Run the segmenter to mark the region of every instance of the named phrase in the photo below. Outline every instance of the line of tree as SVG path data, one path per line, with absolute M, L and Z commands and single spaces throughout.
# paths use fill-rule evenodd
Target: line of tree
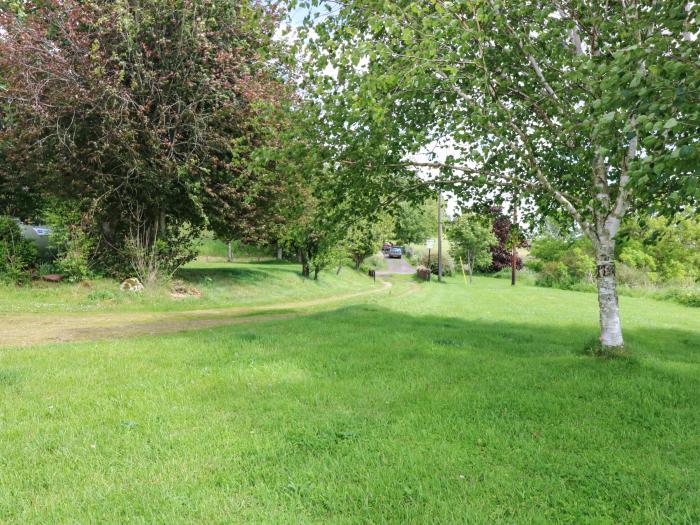
M 59 268 L 76 280 L 85 277 L 91 269 L 118 276 L 137 275 L 147 281 L 169 274 L 196 255 L 195 245 L 205 228 L 221 239 L 280 247 L 300 260 L 303 275 L 317 277 L 322 269 L 350 255 L 356 265 L 378 248 L 377 224 L 391 201 L 411 199 L 419 203 L 426 193 L 413 190 L 415 174 L 404 169 L 377 169 L 374 179 L 359 190 L 349 182 L 357 178 L 357 167 L 333 162 L 338 145 L 329 143 L 319 106 L 302 100 L 297 92 L 295 56 L 277 35 L 285 13 L 275 4 L 254 1 L 198 0 L 52 0 L 13 3 L 0 10 L 0 214 L 51 223 Z M 355 155 L 369 157 L 383 155 L 382 133 L 375 133 L 351 144 Z M 411 214 L 412 204 L 400 205 L 404 217 Z

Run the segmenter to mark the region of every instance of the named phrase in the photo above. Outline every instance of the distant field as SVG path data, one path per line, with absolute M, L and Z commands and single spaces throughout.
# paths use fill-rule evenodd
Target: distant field
M 336 310 L 298 318 L 157 337 L 0 350 L 0 523 L 37 523 L 688 523 L 700 523 L 700 317 L 698 310 L 647 299 L 620 297 L 630 358 L 608 361 L 590 357 L 584 350 L 597 334 L 596 295 L 523 286 L 512 288 L 507 280 L 479 278 L 467 289 L 460 277 L 420 285 L 413 295 L 376 295 L 350 301 Z M 264 268 L 253 264 L 229 294 L 247 298 Z M 394 290 L 414 290 L 406 278 L 396 282 Z M 284 277 L 303 294 L 309 284 Z M 348 275 L 342 286 L 361 285 Z

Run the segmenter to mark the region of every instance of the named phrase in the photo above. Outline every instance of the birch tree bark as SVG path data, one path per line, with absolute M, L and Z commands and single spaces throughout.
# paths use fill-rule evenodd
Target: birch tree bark
M 622 349 L 624 345 L 617 293 L 617 284 L 614 257 L 614 241 L 610 238 L 596 244 L 596 277 L 598 296 L 600 324 L 600 341 L 603 348 L 608 349 Z

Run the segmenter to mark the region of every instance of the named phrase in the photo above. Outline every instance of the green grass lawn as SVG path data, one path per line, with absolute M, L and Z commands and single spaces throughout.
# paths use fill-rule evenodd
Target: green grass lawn
M 139 294 L 119 291 L 119 282 L 109 279 L 98 279 L 82 284 L 36 282 L 29 286 L 23 287 L 0 285 L 0 313 L 35 313 L 175 311 L 232 306 L 250 306 L 307 299 L 351 292 L 372 286 L 366 277 L 345 267 L 338 276 L 334 270 L 322 273 L 319 282 L 301 278 L 299 264 L 273 262 L 251 263 L 235 263 L 198 261 L 189 264 L 179 270 L 174 278 L 198 289 L 203 296 L 178 299 L 172 299 L 169 286 L 159 286 Z
M 700 313 L 695 309 L 639 298 L 620 298 L 630 359 L 600 360 L 583 352 L 597 332 L 596 295 L 522 286 L 512 289 L 506 280 L 478 278 L 468 290 L 460 278 L 420 285 L 418 293 L 403 297 L 369 296 L 335 310 L 295 319 L 207 330 L 163 337 L 0 350 L 0 523 L 558 523 L 700 523 Z M 401 280 L 395 290 L 409 286 Z

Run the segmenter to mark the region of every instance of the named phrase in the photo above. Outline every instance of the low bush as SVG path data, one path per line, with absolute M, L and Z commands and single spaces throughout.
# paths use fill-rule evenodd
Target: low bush
M 37 265 L 37 273 L 40 278 L 46 275 L 54 274 L 59 272 L 58 268 L 51 262 L 43 262 Z
M 416 252 L 414 259 L 416 264 L 428 268 L 430 268 L 432 273 L 437 275 L 438 271 L 438 258 L 436 253 L 431 252 L 429 261 L 427 249 L 425 252 Z M 450 254 L 445 251 L 442 258 L 443 266 L 443 275 L 450 276 L 454 274 L 456 269 L 454 260 Z
M 427 256 L 428 250 L 424 245 L 408 245 L 404 247 L 404 255 L 407 259 L 412 265 L 417 266 L 420 264 L 419 261 L 424 255 Z
M 387 268 L 386 260 L 382 254 L 378 253 L 365 258 L 360 267 L 360 269 L 364 274 L 370 270 L 381 270 Z
M 15 220 L 9 217 L 0 217 L 0 280 L 10 283 L 21 284 L 27 282 L 30 278 L 30 270 L 35 264 L 37 257 L 37 249 L 31 242 L 23 238 L 19 226 Z
M 700 307 L 700 288 L 671 288 L 656 293 L 657 298 L 673 301 L 686 306 L 695 307 Z
M 617 279 L 618 285 L 633 288 L 651 287 L 658 282 L 658 274 L 643 268 L 634 267 L 624 263 L 618 263 L 616 266 Z
M 569 288 L 574 282 L 568 274 L 566 266 L 561 261 L 547 261 L 538 266 L 539 272 L 536 282 L 537 286 Z
M 587 286 L 594 283 L 595 262 L 592 253 L 592 247 L 587 239 L 579 239 L 569 242 L 553 238 L 540 238 L 532 242 L 531 258 L 527 260 L 526 267 L 538 273 L 536 284 L 540 286 L 570 289 L 577 285 L 582 284 Z
M 50 245 L 56 252 L 54 264 L 59 273 L 64 274 L 69 281 L 76 282 L 88 278 L 91 274 L 89 259 L 95 243 L 82 226 L 81 215 L 78 205 L 66 202 L 61 204 L 56 203 L 44 213 L 47 224 L 51 227 Z

